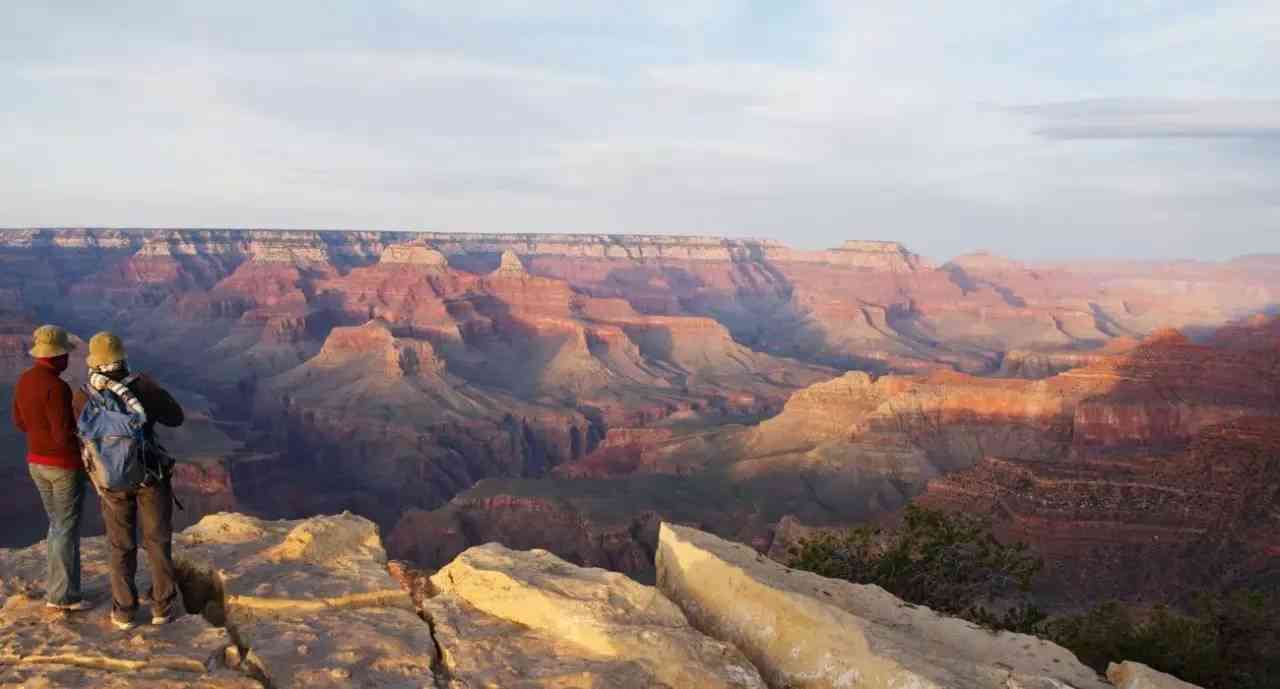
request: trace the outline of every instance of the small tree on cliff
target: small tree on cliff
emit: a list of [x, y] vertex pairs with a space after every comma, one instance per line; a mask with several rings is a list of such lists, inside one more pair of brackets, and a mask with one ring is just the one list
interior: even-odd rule
[[1045, 616], [1027, 603], [1008, 608], [1002, 616], [991, 612], [987, 606], [994, 602], [1024, 597], [1034, 576], [1042, 569], [1042, 562], [1023, 543], [1001, 544], [993, 536], [988, 522], [974, 515], [953, 514], [912, 505], [907, 508], [901, 528], [890, 531], [863, 526], [842, 534], [823, 534], [804, 540], [791, 549], [790, 566], [826, 576], [864, 584], [876, 584], [907, 601], [993, 627], [1030, 632]]
[[1122, 658], [1142, 663], [1208, 689], [1274, 689], [1280, 681], [1280, 595], [1242, 589], [1226, 595], [1203, 595], [1198, 597], [1189, 613], [1181, 613], [1162, 606], [1147, 610], [1134, 609], [1114, 602], [1098, 606], [1084, 614], [1056, 619], [1045, 625], [1044, 634], [1053, 641], [1073, 651], [1081, 661], [1101, 672], [1112, 661]]

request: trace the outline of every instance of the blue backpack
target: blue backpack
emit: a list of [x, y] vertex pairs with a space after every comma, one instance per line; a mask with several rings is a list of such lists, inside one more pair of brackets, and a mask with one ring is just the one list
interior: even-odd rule
[[[146, 421], [145, 412], [132, 411], [126, 403], [109, 390], [98, 390], [87, 384], [85, 390], [88, 400], [77, 420], [78, 434], [82, 444], [82, 457], [91, 481], [99, 492], [131, 490], [144, 485], [150, 477], [147, 465], [148, 440], [144, 428]], [[133, 382], [136, 376], [130, 376], [121, 383], [126, 386]]]

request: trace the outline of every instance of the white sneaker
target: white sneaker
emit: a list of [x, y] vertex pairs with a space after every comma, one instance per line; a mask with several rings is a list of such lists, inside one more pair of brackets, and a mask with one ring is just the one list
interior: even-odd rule
[[87, 600], [81, 600], [72, 603], [60, 604], [50, 602], [46, 602], [46, 607], [67, 612], [80, 612], [90, 610], [95, 606]]
[[127, 631], [136, 628], [137, 624], [132, 618], [126, 620], [118, 618], [112, 614], [111, 618], [111, 622], [116, 629], [123, 631]]
[[176, 616], [172, 615], [166, 616], [153, 616], [151, 620], [151, 624], [156, 626], [168, 624], [176, 619]]

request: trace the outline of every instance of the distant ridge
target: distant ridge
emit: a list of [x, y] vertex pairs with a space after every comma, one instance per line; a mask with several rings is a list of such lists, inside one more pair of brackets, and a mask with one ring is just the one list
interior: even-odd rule
[[777, 240], [688, 235], [533, 233], [467, 233], [395, 231], [325, 230], [105, 228], [0, 228], [0, 248], [52, 246], [66, 248], [129, 250], [155, 254], [243, 253], [255, 255], [269, 244], [312, 244], [338, 254], [380, 255], [388, 245], [411, 242], [425, 244], [445, 254], [513, 252], [518, 255], [542, 255], [642, 260], [661, 259], [694, 260], [769, 260], [826, 263], [911, 272], [928, 264], [897, 241], [848, 240], [838, 247], [826, 250], [795, 250]]

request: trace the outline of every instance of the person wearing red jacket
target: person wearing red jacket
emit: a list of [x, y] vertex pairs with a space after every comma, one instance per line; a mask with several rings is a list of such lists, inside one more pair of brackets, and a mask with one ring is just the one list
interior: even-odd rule
[[71, 388], [60, 377], [68, 365], [69, 354], [74, 348], [66, 331], [58, 326], [43, 325], [34, 332], [31, 353], [35, 364], [18, 378], [13, 398], [12, 415], [14, 425], [26, 435], [28, 470], [38, 491], [49, 520], [47, 544], [48, 570], [46, 588], [46, 606], [69, 611], [87, 610], [92, 606], [83, 598], [81, 587], [80, 527], [86, 482], [73, 410]]

